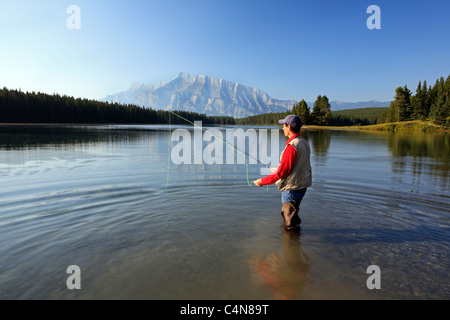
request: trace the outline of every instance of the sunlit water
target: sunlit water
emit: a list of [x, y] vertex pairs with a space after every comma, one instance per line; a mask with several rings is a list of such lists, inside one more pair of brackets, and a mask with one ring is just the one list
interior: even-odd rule
[[[448, 134], [385, 134], [345, 131], [304, 131], [303, 135], [310, 143], [312, 151], [313, 186], [309, 188], [301, 207], [302, 228], [300, 234], [288, 233], [282, 228], [280, 194], [274, 186], [258, 188], [247, 183], [260, 177], [261, 164], [189, 165], [174, 165], [169, 155], [176, 142], [170, 142], [171, 126], [141, 126], [39, 127], [3, 126], [0, 130], [0, 299], [446, 299], [450, 299], [449, 266], [450, 241], [449, 188], [449, 164], [450, 142]], [[70, 275], [65, 271], [69, 265], [78, 265], [81, 271], [81, 290], [68, 290], [66, 281]], [[368, 289], [366, 282], [371, 275], [366, 272], [370, 265], [379, 265], [381, 289]], [[286, 140], [280, 133], [280, 153]]]

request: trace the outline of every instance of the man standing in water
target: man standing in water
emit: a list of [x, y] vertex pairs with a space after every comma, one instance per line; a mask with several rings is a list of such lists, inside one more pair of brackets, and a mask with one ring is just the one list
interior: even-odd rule
[[276, 183], [277, 187], [281, 192], [282, 204], [281, 214], [284, 221], [285, 229], [288, 230], [298, 229], [302, 220], [298, 215], [300, 204], [307, 190], [312, 184], [312, 176], [310, 162], [310, 147], [307, 141], [300, 136], [300, 130], [302, 126], [301, 119], [295, 115], [289, 115], [278, 123], [283, 124], [284, 135], [288, 138], [285, 148], [280, 157], [280, 164], [278, 168], [273, 170], [272, 174], [264, 178], [254, 181], [254, 184], [260, 187]]

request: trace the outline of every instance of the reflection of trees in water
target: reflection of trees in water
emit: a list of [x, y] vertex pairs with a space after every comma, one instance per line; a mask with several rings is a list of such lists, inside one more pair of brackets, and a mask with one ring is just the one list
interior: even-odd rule
[[[315, 130], [313, 131], [306, 131], [309, 139], [308, 139], [312, 148], [312, 152], [318, 165], [324, 165], [326, 162], [328, 151], [330, 146], [331, 134], [330, 130]], [[302, 134], [303, 136], [303, 131]]]
[[[411, 170], [414, 175], [418, 175], [425, 173], [442, 177], [448, 179], [450, 148], [450, 135], [443, 133], [437, 133], [433, 134], [427, 133], [392, 133], [387, 137], [388, 147], [392, 154], [393, 160], [393, 172], [404, 172], [411, 165]], [[413, 160], [401, 161], [407, 157]]]
[[273, 293], [275, 299], [280, 300], [289, 300], [298, 298], [303, 292], [305, 288], [311, 281], [311, 277], [309, 272], [310, 266], [310, 260], [308, 256], [301, 247], [300, 234], [296, 232], [281, 230], [282, 246], [279, 252], [272, 253], [268, 254], [265, 258], [257, 257], [251, 260], [250, 266], [256, 274], [263, 282], [266, 287]]
[[155, 134], [164, 135], [168, 135], [164, 131], [132, 129], [103, 126], [83, 126], [45, 125], [26, 125], [22, 126], [18, 125], [0, 127], [0, 148], [8, 150], [15, 150], [32, 149], [49, 146], [62, 147], [66, 149], [89, 145], [127, 143], [144, 138], [151, 140]]

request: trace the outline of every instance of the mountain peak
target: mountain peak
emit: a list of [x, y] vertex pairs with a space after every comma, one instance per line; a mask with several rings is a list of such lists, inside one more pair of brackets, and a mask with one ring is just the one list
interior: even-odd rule
[[[296, 101], [292, 100], [281, 100], [273, 99], [264, 91], [226, 80], [214, 78], [206, 75], [200, 75], [192, 76], [185, 72], [180, 72], [176, 78], [167, 83], [161, 81], [159, 85], [155, 86], [149, 84], [134, 82], [128, 91], [107, 96], [103, 101], [111, 101], [126, 104], [133, 104], [158, 110], [179, 110], [188, 111], [215, 116], [228, 116], [239, 118], [266, 113], [284, 112], [291, 110]], [[367, 107], [380, 107], [389, 106], [389, 102], [380, 102], [374, 101], [350, 103], [339, 101], [329, 101], [333, 111], [337, 110]], [[313, 103], [307, 103], [311, 108]]]
[[132, 83], [130, 87], [130, 90], [137, 90], [141, 88], [142, 86], [142, 84], [140, 82], [136, 81]]
[[291, 108], [294, 102], [292, 101], [272, 100], [267, 94], [260, 90], [232, 82], [223, 80], [200, 74], [192, 76], [185, 72], [180, 72], [176, 78], [166, 84], [162, 82], [156, 87], [136, 82], [132, 84], [131, 88], [127, 91], [107, 96], [103, 101], [112, 101], [127, 104], [134, 104], [158, 110], [181, 110], [194, 112], [217, 116], [229, 116], [239, 118], [263, 113], [284, 112]]
[[177, 77], [177, 78], [185, 80], [188, 79], [192, 78], [191, 77], [188, 73], [184, 72], [180, 72]]

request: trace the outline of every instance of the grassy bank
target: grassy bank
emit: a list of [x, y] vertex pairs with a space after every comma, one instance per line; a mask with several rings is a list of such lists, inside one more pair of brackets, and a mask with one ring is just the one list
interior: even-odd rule
[[413, 120], [415, 121], [410, 121], [387, 123], [379, 124], [363, 126], [304, 126], [305, 129], [334, 129], [357, 130], [381, 131], [402, 132], [414, 131], [429, 132], [450, 132], [450, 127], [441, 126], [434, 123], [430, 121], [425, 121]]

